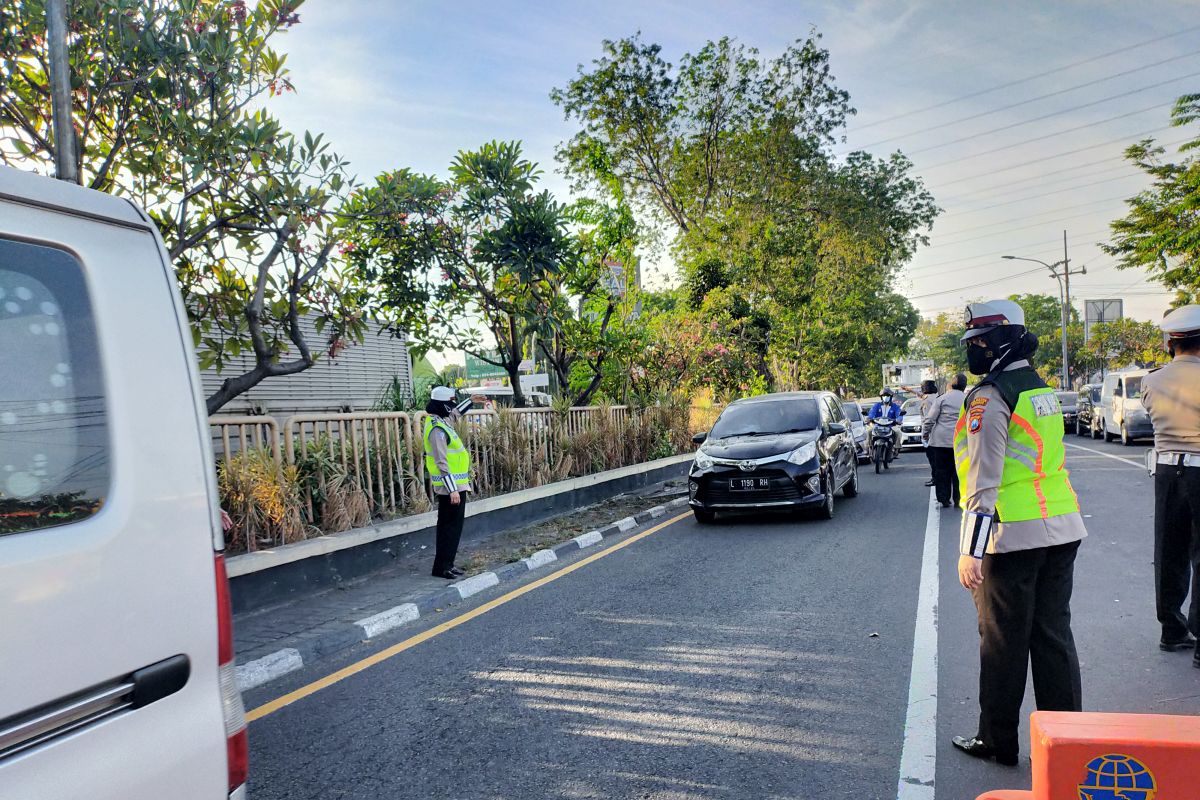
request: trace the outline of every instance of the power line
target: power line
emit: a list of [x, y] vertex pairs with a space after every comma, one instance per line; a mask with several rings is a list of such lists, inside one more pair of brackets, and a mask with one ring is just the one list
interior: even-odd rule
[[[1005, 220], [974, 226], [953, 232], [950, 237], [994, 227], [1007, 225], [1024, 221], [1036, 217], [1040, 211]], [[1105, 203], [1109, 203], [1126, 199], [1128, 194], [1124, 193], [1113, 197], [1101, 199], [1055, 209], [1056, 212], [1061, 212], [1085, 208]], [[941, 240], [938, 244], [951, 245], [970, 240]]]
[[954, 212], [944, 215], [940, 219], [952, 218], [994, 209], [1009, 205], [1040, 199], [1054, 195], [1091, 187], [1122, 180], [1127, 180], [1137, 177], [1145, 177], [1140, 173], [1133, 173], [1120, 175], [1104, 179], [1030, 196], [1024, 196], [1015, 199], [978, 208]]
[[[1085, 164], [1017, 180], [994, 186], [950, 196], [940, 202], [949, 205], [967, 202], [981, 195], [991, 198], [1017, 194], [1039, 188], [1038, 181], [1057, 185], [1058, 181], [1046, 181], [1047, 177], [1081, 169], [1092, 164]], [[1071, 177], [1070, 180], [1075, 180], [1113, 173], [1117, 170], [1125, 170], [1134, 169], [1134, 166], [1121, 157], [1119, 162], [1100, 169]], [[1004, 192], [995, 190], [1027, 183], [1034, 185], [1018, 188], [1009, 188]], [[1114, 161], [1114, 158], [1104, 159], [1104, 162]], [[1141, 175], [1136, 172], [1132, 175]]]
[[1035, 74], [1028, 77], [1000, 84], [896, 115], [878, 120], [858, 126], [854, 131], [860, 131], [872, 127], [944, 107], [956, 103], [1029, 82], [1044, 77], [1060, 73], [1113, 56], [1200, 30], [1200, 24], [1175, 32], [1140, 42], [1078, 61], [1067, 65]]
[[[1175, 101], [1168, 101], [1144, 108], [1100, 120], [1091, 121], [1075, 127], [1061, 130], [1028, 139], [982, 151], [973, 153], [923, 167], [925, 171], [939, 168], [1037, 142], [1060, 137], [1078, 131], [1091, 129], [1099, 125], [1147, 113], [1175, 105]], [[947, 144], [955, 144], [989, 135], [990, 131], [974, 136], [966, 137]], [[1200, 76], [1199, 72], [1187, 77], [1195, 77]], [[924, 152], [936, 148], [927, 148]]]
[[[1009, 110], [1142, 71], [1184, 59], [1200, 55], [1200, 51], [1194, 51], [1117, 73], [1045, 94], [924, 128], [875, 141], [855, 148], [860, 151], [893, 141], [904, 139], [921, 134], [941, 130], [983, 117]], [[990, 134], [1104, 103], [1194, 76], [1178, 76], [1167, 81], [1056, 111], [1042, 116], [993, 129]], [[908, 156], [969, 139], [973, 137], [966, 138], [907, 152]]]
[[[1056, 239], [1048, 241], [1045, 240], [1016, 245], [1008, 248], [985, 254], [963, 258], [949, 259], [910, 269], [910, 273], [921, 270], [979, 259], [983, 259], [1008, 253], [1016, 249], [1030, 249], [1060, 244], [1062, 239]], [[1074, 246], [1085, 244], [1082, 240], [1091, 236], [1107, 233], [1109, 229], [1106, 228], [1075, 235], [1069, 243]], [[931, 245], [926, 251], [935, 250], [938, 245]], [[976, 268], [985, 265], [980, 263]], [[919, 276], [923, 278], [932, 276]]]
[[978, 282], [968, 286], [949, 289], [913, 296], [907, 297], [908, 300], [917, 300], [949, 293], [964, 291], [976, 288], [1004, 282], [1016, 278], [1044, 272], [1042, 268], [1039, 268], [1017, 273], [992, 280], [982, 282]]

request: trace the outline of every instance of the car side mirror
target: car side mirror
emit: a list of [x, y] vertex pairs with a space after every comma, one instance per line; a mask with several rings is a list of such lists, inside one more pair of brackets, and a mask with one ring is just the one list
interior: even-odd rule
[[703, 444], [707, 440], [708, 436], [708, 432], [700, 432], [693, 435], [692, 442], [696, 444]]
[[843, 423], [831, 422], [828, 426], [828, 431], [830, 435], [842, 434], [847, 432], [847, 427]]

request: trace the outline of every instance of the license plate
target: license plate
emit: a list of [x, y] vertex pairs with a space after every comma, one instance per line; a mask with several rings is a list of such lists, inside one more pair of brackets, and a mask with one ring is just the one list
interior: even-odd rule
[[731, 479], [730, 484], [731, 491], [746, 491], [767, 490], [770, 486], [770, 482], [769, 478], [744, 478], [740, 479]]

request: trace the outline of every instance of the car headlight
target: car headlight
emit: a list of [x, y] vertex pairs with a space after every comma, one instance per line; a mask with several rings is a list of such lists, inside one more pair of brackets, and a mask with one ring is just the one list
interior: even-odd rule
[[817, 447], [815, 442], [810, 442], [796, 449], [788, 456], [787, 461], [797, 465], [803, 465], [817, 457]]
[[710, 469], [714, 466], [714, 462], [712, 458], [703, 452], [703, 450], [698, 450], [695, 457], [694, 468], [701, 471]]

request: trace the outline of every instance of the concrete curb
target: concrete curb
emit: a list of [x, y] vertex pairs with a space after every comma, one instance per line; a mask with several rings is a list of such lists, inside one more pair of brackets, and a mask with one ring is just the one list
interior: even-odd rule
[[456, 604], [473, 595], [499, 584], [515, 580], [531, 571], [553, 563], [570, 553], [600, 544], [605, 540], [687, 506], [688, 498], [682, 497], [574, 538], [548, 549], [537, 551], [528, 557], [470, 577], [352, 623], [330, 623], [301, 635], [292, 647], [284, 648], [237, 666], [238, 688], [244, 692], [272, 681], [323, 657], [417, 621], [423, 616]]

